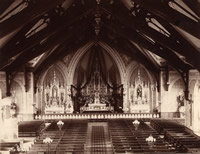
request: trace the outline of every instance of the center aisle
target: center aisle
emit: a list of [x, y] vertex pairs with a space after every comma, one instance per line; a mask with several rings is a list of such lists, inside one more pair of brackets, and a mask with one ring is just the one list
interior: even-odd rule
[[108, 123], [106, 122], [89, 122], [88, 125], [87, 133], [87, 137], [85, 147], [85, 153], [100, 154], [113, 154], [112, 143], [111, 145], [110, 135], [108, 127]]

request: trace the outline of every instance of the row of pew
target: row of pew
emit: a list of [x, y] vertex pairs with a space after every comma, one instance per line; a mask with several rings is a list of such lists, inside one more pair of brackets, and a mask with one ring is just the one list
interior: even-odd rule
[[[176, 121], [160, 119], [153, 119], [149, 122], [143, 120], [145, 119], [139, 119], [140, 123], [137, 129], [134, 127], [133, 123], [134, 119], [110, 119], [102, 121], [98, 121], [98, 123], [106, 123], [106, 129], [101, 125], [96, 126], [92, 126], [92, 131], [88, 131], [88, 122], [95, 122], [97, 121], [89, 121], [84, 119], [80, 120], [80, 119], [67, 120], [63, 119], [64, 124], [61, 131], [57, 125], [57, 121], [48, 121], [52, 123], [42, 132], [41, 136], [38, 137], [37, 136], [37, 132], [40, 132], [41, 126], [44, 125], [44, 121], [40, 121], [22, 122], [19, 123], [19, 131], [22, 137], [37, 137], [37, 139], [35, 143], [32, 147], [28, 153], [31, 154], [44, 154], [49, 152], [49, 154], [77, 153], [83, 153], [87, 152], [86, 145], [87, 139], [88, 134], [91, 134], [91, 147], [89, 152], [96, 153], [108, 153], [107, 143], [107, 139], [104, 137], [107, 136], [111, 139], [109, 152], [118, 154], [127, 153], [146, 153], [151, 152], [164, 153], [193, 152], [200, 153], [200, 138], [196, 136], [191, 132], [184, 126], [176, 122]], [[11, 151], [15, 145], [19, 144], [19, 140], [15, 142], [4, 142], [0, 144], [0, 151]], [[149, 145], [146, 140], [150, 134], [157, 140], [153, 145]], [[50, 137], [52, 139], [52, 143], [48, 144], [44, 144], [43, 142], [46, 137]]]
[[151, 121], [151, 125], [160, 132], [164, 134], [165, 140], [166, 140], [175, 147], [180, 152], [193, 152], [200, 153], [200, 137], [196, 136], [193, 132], [189, 130], [184, 126], [180, 124], [177, 122], [170, 120], [155, 120], [155, 119]]
[[78, 153], [82, 153], [84, 152], [84, 148], [87, 132], [87, 121], [85, 120], [73, 120], [67, 128], [60, 142], [60, 143], [57, 148], [57, 151], [65, 152]]
[[[87, 121], [77, 120], [72, 120], [74, 121], [69, 120], [65, 120], [64, 123], [62, 130], [58, 130], [56, 122], [54, 122], [45, 130], [41, 136], [36, 142], [31, 149], [30, 148], [29, 154], [38, 154], [38, 152], [42, 154], [49, 152], [50, 153], [62, 154], [66, 152], [71, 153], [83, 153], [84, 151], [84, 145], [87, 132]], [[43, 141], [46, 137], [50, 137], [52, 139], [52, 143], [51, 143], [48, 145], [43, 143]]]
[[128, 127], [126, 125], [123, 120], [110, 120], [108, 121], [110, 133], [113, 146], [114, 152], [115, 153], [119, 153], [136, 152], [143, 152], [143, 151], [140, 145], [137, 141], [136, 137], [134, 137], [132, 133]]
[[44, 121], [22, 121], [20, 122], [19, 123], [19, 127], [18, 125], [19, 132], [18, 136], [21, 137], [37, 137], [40, 133], [41, 129], [45, 127], [44, 125]]
[[[151, 127], [146, 124], [142, 121], [140, 121], [140, 124], [138, 129], [136, 130], [132, 123], [132, 120], [111, 120], [113, 121], [109, 121], [109, 124], [112, 141], [115, 153], [134, 153], [155, 152], [165, 153], [175, 152], [175, 150], [169, 143], [165, 142], [163, 138], [160, 138], [158, 133]], [[151, 133], [154, 138], [156, 138], [156, 143], [152, 146], [148, 145], [146, 141], [146, 139]]]
[[[144, 122], [146, 121], [140, 120], [140, 122], [139, 127], [136, 129], [133, 124], [131, 120], [126, 120], [126, 123], [127, 125], [131, 130], [135, 137], [136, 137], [142, 148], [146, 153], [147, 150], [147, 152], [151, 151], [163, 153], [173, 153], [177, 152], [175, 148], [165, 140], [163, 135], [158, 133], [155, 129], [151, 127], [149, 122]], [[146, 140], [151, 134], [155, 140], [155, 141], [153, 145], [149, 145], [147, 141]]]
[[19, 141], [14, 141], [10, 142], [1, 142], [0, 145], [0, 151], [13, 151], [15, 146], [19, 144]]

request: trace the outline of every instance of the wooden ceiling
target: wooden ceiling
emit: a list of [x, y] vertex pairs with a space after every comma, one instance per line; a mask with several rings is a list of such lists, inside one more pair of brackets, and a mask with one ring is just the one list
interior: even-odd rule
[[[200, 3], [196, 0], [120, 0], [31, 0], [2, 0], [0, 3], [0, 70], [12, 73], [21, 71], [30, 66], [30, 61], [41, 55], [42, 58], [38, 58], [40, 62], [33, 66], [33, 70], [35, 74], [39, 74], [58, 60], [77, 50], [78, 48], [91, 41], [100, 41], [104, 42], [145, 65], [150, 70], [155, 73], [159, 72], [163, 64], [168, 65], [180, 72], [187, 72], [191, 69], [195, 69], [200, 70], [200, 51], [191, 40], [180, 33], [177, 29], [181, 29], [193, 37], [200, 43]], [[155, 55], [157, 55], [162, 61], [156, 60]]]

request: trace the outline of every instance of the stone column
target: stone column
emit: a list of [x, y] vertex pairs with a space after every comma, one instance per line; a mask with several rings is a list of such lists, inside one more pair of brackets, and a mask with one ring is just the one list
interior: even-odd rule
[[44, 114], [44, 110], [45, 104], [43, 101], [43, 87], [39, 85], [38, 88], [38, 93], [37, 91], [38, 95], [38, 108], [40, 112], [40, 114]]
[[160, 107], [161, 111], [161, 117], [165, 118], [169, 118], [167, 114], [163, 113], [165, 112], [168, 112], [168, 108], [167, 107], [169, 104], [168, 95], [168, 91], [166, 91], [165, 84], [165, 76], [166, 76], [164, 71], [161, 71], [160, 74], [160, 94], [159, 94], [161, 109]]
[[196, 134], [200, 135], [200, 125], [199, 127], [200, 121], [200, 104], [199, 106], [200, 98], [200, 89], [199, 84], [197, 84], [194, 91], [194, 102], [192, 106], [193, 110], [193, 118], [192, 127], [195, 133], [198, 133]]
[[26, 99], [25, 104], [24, 112], [25, 116], [24, 114], [23, 120], [32, 120], [33, 118], [33, 105], [34, 101], [33, 103], [34, 90], [33, 75], [33, 73], [32, 72], [28, 72], [28, 85], [29, 87], [27, 92], [25, 92]]
[[191, 121], [192, 117], [191, 119], [192, 115], [192, 102], [194, 101], [188, 100], [189, 101], [185, 101], [185, 118], [186, 122], [185, 120], [186, 126], [190, 128], [191, 126]]

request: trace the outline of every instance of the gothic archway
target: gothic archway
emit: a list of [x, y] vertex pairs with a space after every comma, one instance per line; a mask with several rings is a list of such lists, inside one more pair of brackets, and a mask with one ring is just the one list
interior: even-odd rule
[[[105, 49], [98, 45], [95, 45], [84, 54], [80, 59], [76, 67], [73, 80], [72, 93], [72, 97], [74, 104], [74, 111], [79, 112], [91, 110], [97, 110], [95, 109], [112, 111], [114, 110], [118, 112], [123, 109], [123, 97], [122, 90], [123, 92], [123, 87], [121, 83], [121, 79], [118, 67], [113, 58]], [[121, 95], [119, 98], [119, 93]], [[119, 88], [121, 91], [119, 92]]]
[[129, 101], [129, 108], [130, 112], [152, 112], [153, 107], [155, 107], [156, 97], [156, 90], [151, 86], [155, 87], [155, 82], [151, 81], [153, 80], [151, 76], [149, 76], [148, 72], [143, 66], [136, 64], [136, 66], [133, 66], [133, 70], [130, 74], [129, 72], [129, 84], [128, 82], [129, 87], [128, 91]]
[[124, 80], [126, 76], [125, 66], [120, 56], [115, 49], [114, 49], [110, 47], [106, 44], [102, 42], [93, 42], [94, 41], [87, 43], [87, 44], [80, 48], [79, 49], [74, 55], [71, 60], [68, 68], [69, 74], [68, 72], [69, 85], [73, 84], [73, 81], [75, 73], [75, 68], [77, 67], [78, 63], [83, 55], [93, 46], [95, 45], [95, 43], [103, 48], [113, 59], [117, 67], [120, 74], [120, 76], [121, 84], [125, 84], [125, 80]]

